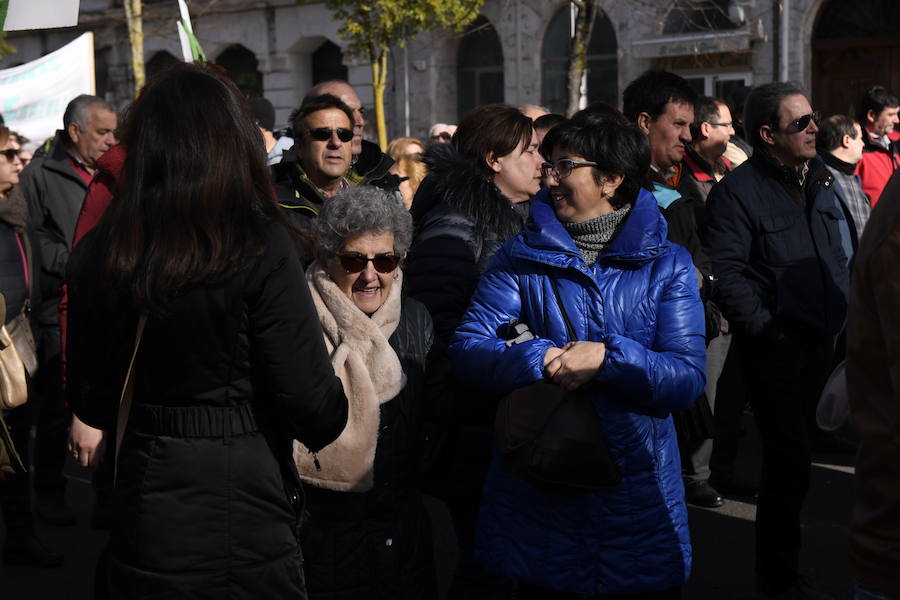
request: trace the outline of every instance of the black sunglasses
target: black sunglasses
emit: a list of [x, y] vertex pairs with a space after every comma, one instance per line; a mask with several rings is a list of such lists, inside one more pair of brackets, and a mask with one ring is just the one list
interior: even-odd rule
[[435, 141], [441, 139], [448, 143], [452, 141], [452, 134], [445, 131], [438, 134], [432, 135], [430, 140]]
[[308, 129], [308, 133], [314, 140], [321, 141], [329, 141], [336, 132], [339, 141], [346, 143], [351, 141], [354, 135], [352, 129], [340, 128], [334, 129], [325, 127]]
[[395, 270], [399, 264], [400, 258], [398, 255], [391, 253], [378, 254], [373, 257], [368, 257], [360, 253], [342, 253], [337, 255], [341, 265], [347, 273], [355, 274], [364, 270], [370, 260], [378, 273], [389, 273]]
[[818, 124], [821, 118], [821, 114], [818, 110], [814, 112], [803, 116], [790, 122], [782, 131], [785, 133], [797, 133], [805, 131], [808, 128], [811, 121]]
[[15, 149], [11, 149], [0, 150], [0, 154], [6, 157], [9, 162], [14, 162], [18, 157], [19, 151]]

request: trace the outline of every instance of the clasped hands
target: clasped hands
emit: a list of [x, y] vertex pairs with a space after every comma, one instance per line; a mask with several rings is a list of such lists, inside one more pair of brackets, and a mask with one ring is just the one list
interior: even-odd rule
[[606, 348], [604, 343], [581, 341], [567, 343], [564, 347], [553, 347], [547, 350], [544, 359], [544, 370], [547, 377], [567, 391], [572, 391], [594, 378], [605, 360]]

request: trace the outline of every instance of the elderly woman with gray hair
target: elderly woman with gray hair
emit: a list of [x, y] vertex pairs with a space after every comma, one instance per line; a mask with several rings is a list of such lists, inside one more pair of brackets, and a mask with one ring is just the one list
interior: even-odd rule
[[424, 436], [422, 424], [432, 392], [440, 389], [432, 363], [433, 327], [428, 311], [417, 301], [402, 297], [403, 274], [400, 265], [411, 243], [412, 219], [396, 196], [372, 187], [353, 187], [329, 199], [315, 221], [316, 257], [306, 274], [334, 369], [343, 383], [350, 407], [346, 428], [336, 441], [316, 454], [295, 442], [294, 458], [306, 488], [309, 518], [302, 543], [308, 592], [311, 599], [431, 599], [436, 597], [430, 527], [418, 487]]

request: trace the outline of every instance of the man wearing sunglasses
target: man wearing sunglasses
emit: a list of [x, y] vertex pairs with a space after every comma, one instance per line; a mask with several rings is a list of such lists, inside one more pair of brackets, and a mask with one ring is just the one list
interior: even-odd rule
[[702, 236], [717, 279], [716, 301], [733, 330], [762, 442], [762, 463], [756, 518], [756, 575], [761, 594], [773, 598], [830, 598], [815, 590], [800, 573], [801, 509], [809, 487], [811, 466], [811, 438], [817, 434], [814, 417], [816, 403], [835, 359], [836, 339], [846, 319], [849, 276], [840, 228], [847, 223], [833, 191], [833, 178], [816, 152], [817, 116], [802, 90], [790, 83], [775, 82], [756, 87], [747, 98], [744, 123], [754, 150], [753, 155], [712, 188], [707, 201], [707, 217]]
[[353, 112], [344, 102], [329, 93], [306, 100], [290, 117], [296, 139], [293, 148], [284, 152], [282, 162], [273, 167], [273, 178], [279, 203], [303, 227], [309, 226], [308, 220], [316, 216], [327, 198], [336, 194], [350, 185], [347, 179], [347, 174], [350, 168], [353, 133]]
[[351, 141], [351, 167], [346, 176], [350, 185], [372, 185], [390, 191], [398, 190], [400, 182], [398, 176], [389, 172], [394, 160], [380, 149], [377, 144], [363, 139], [363, 135], [366, 125], [365, 108], [355, 90], [347, 82], [339, 80], [330, 80], [318, 84], [309, 90], [301, 103], [305, 104], [311, 99], [324, 94], [330, 94], [337, 97], [351, 109], [353, 117], [353, 137]]

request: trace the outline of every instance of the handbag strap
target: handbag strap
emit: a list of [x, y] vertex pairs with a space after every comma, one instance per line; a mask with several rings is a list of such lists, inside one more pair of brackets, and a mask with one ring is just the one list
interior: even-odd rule
[[576, 335], [571, 322], [563, 304], [556, 280], [551, 274], [549, 278], [556, 300], [561, 312], [568, 335], [568, 341], [576, 341]]
[[118, 457], [125, 431], [130, 416], [133, 393], [133, 374], [136, 358], [147, 319], [147, 313], [142, 313], [139, 318], [136, 331], [133, 352], [129, 364], [128, 369], [120, 398], [116, 434], [114, 481], [115, 483], [117, 477]]

